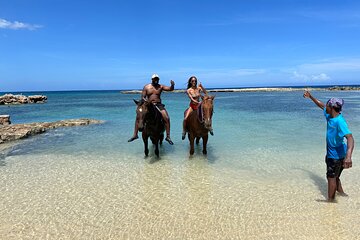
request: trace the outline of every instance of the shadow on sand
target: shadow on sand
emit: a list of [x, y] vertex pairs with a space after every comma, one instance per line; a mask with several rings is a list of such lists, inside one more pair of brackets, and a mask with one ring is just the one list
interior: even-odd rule
[[0, 159], [0, 167], [6, 166], [6, 163], [4, 159], [2, 158], [5, 158], [1, 156]]
[[4, 147], [6, 148], [0, 149], [0, 167], [6, 166], [6, 160], [5, 162], [6, 157], [11, 156], [11, 152], [13, 151], [13, 147], [7, 147], [9, 148]]
[[[202, 158], [206, 159], [208, 163], [213, 164], [214, 164], [217, 158], [214, 154], [213, 151], [214, 149], [210, 146], [208, 144], [207, 149], [207, 154], [203, 154], [202, 151], [203, 147], [201, 141], [199, 144], [195, 144], [194, 149], [195, 150], [194, 155], [189, 155], [189, 160], [191, 160], [195, 158]], [[186, 153], [189, 154], [189, 152]], [[189, 148], [190, 150], [190, 147]]]
[[[311, 180], [313, 181], [314, 185], [316, 185], [318, 189], [324, 197], [326, 200], [327, 198], [327, 182], [324, 178], [319, 176], [308, 170], [304, 169], [297, 168], [297, 170], [300, 170], [308, 174]], [[329, 201], [325, 200], [323, 201], [327, 202]], [[319, 201], [321, 200], [316, 200]], [[321, 201], [322, 203], [322, 200]]]
[[[174, 154], [176, 154], [176, 150], [174, 146], [171, 146], [166, 142], [159, 146], [160, 153], [159, 151], [159, 157], [155, 156], [154, 150], [155, 148], [153, 144], [149, 144], [149, 155], [144, 157], [145, 160], [148, 160], [149, 164], [153, 164], [158, 162], [162, 160], [162, 156], [166, 158], [167, 157], [171, 156]], [[184, 152], [184, 159], [187, 155], [189, 160], [195, 159], [198, 158], [205, 159], [208, 163], [213, 164], [218, 158], [214, 153], [213, 154], [214, 150], [211, 146], [208, 145], [207, 153], [205, 156], [202, 152], [202, 145], [201, 140], [199, 145], [195, 144], [195, 151], [194, 155], [189, 155], [189, 148], [186, 148], [186, 152]], [[186, 142], [186, 146], [188, 146], [188, 142]]]

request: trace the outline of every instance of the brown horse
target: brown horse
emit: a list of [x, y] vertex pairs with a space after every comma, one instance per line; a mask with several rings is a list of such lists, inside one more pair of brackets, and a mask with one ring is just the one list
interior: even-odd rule
[[134, 100], [137, 106], [136, 113], [137, 122], [139, 131], [142, 132], [142, 137], [144, 144], [144, 150], [145, 156], [148, 156], [149, 151], [148, 146], [148, 138], [150, 137], [151, 141], [155, 146], [155, 153], [158, 158], [159, 156], [159, 144], [161, 145], [164, 138], [164, 134], [165, 126], [160, 112], [155, 105], [150, 102], [144, 100], [138, 101]]
[[190, 155], [194, 155], [194, 142], [196, 138], [196, 144], [198, 144], [201, 137], [203, 140], [203, 154], [207, 154], [207, 150], [208, 132], [212, 133], [212, 121], [214, 96], [210, 96], [206, 95], [207, 96], [202, 96], [202, 101], [200, 105], [196, 111], [192, 111], [186, 120], [186, 129], [188, 133], [188, 137], [190, 142]]

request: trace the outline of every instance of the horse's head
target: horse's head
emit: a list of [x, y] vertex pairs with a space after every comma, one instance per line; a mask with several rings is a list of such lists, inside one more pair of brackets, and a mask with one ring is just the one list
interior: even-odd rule
[[202, 103], [203, 119], [205, 128], [209, 130], [212, 130], [212, 121], [214, 98], [216, 97], [207, 95], [201, 97], [202, 99]]
[[149, 103], [147, 101], [143, 100], [139, 101], [135, 100], [134, 101], [137, 106], [136, 111], [136, 117], [138, 126], [138, 130], [141, 132], [143, 131], [144, 127], [144, 123], [145, 117], [149, 110], [148, 107]]

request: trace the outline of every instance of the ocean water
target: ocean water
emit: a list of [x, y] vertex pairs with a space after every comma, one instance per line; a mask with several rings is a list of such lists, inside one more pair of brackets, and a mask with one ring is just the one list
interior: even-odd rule
[[358, 214], [360, 210], [359, 163], [360, 152], [356, 144], [360, 136], [360, 93], [356, 91], [337, 92], [314, 91], [313, 95], [323, 101], [331, 97], [342, 97], [345, 101], [343, 114], [355, 139], [355, 149], [353, 155], [353, 168], [344, 171], [342, 177], [343, 187], [350, 197], [337, 197], [337, 203], [326, 203], [327, 189], [325, 162], [325, 137], [326, 123], [321, 109], [317, 108], [309, 99], [303, 99], [301, 91], [283, 92], [244, 92], [215, 93], [215, 112], [213, 118], [214, 136], [209, 136], [208, 155], [202, 155], [202, 145], [196, 146], [194, 156], [189, 156], [189, 142], [181, 140], [183, 112], [188, 105], [188, 97], [183, 93], [164, 93], [162, 97], [171, 118], [171, 136], [175, 144], [171, 146], [166, 142], [160, 147], [160, 159], [155, 156], [151, 146], [149, 157], [144, 158], [142, 138], [130, 143], [126, 142], [133, 132], [135, 113], [135, 105], [132, 99], [138, 99], [140, 95], [122, 94], [118, 91], [84, 91], [80, 92], [41, 92], [48, 96], [48, 102], [44, 104], [10, 106], [0, 106], [0, 114], [10, 114], [13, 124], [30, 122], [53, 121], [74, 118], [90, 118], [104, 120], [104, 124], [57, 129], [8, 145], [9, 149], [0, 153], [0, 239], [328, 239], [357, 239], [360, 234]]

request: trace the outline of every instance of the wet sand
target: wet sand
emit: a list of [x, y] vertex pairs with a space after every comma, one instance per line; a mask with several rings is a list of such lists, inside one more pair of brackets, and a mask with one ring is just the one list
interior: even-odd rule
[[[236, 171], [229, 168], [215, 168], [202, 157], [184, 162], [181, 168], [165, 158], [153, 163], [127, 156], [96, 156], [90, 157], [85, 154], [80, 154], [75, 158], [68, 155], [38, 155], [24, 156], [15, 154], [6, 158], [6, 167], [0, 167], [1, 178], [0, 193], [0, 239], [326, 239], [331, 235], [333, 239], [356, 239], [360, 234], [358, 217], [360, 193], [350, 174], [346, 180], [347, 191], [354, 193], [349, 197], [338, 197], [337, 203], [326, 203], [321, 200], [326, 192], [326, 180], [320, 176], [299, 170], [288, 174], [289, 179], [280, 181], [277, 177], [262, 178], [247, 171]], [[116, 158], [129, 158], [124, 161], [117, 161]]]

